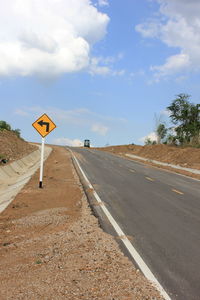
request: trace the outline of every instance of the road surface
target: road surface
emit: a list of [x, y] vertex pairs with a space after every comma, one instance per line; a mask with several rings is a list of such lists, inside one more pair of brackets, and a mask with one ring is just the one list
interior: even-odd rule
[[121, 227], [125, 234], [132, 237], [132, 243], [150, 269], [171, 297], [172, 299], [189, 300], [200, 300], [200, 182], [180, 175], [157, 169], [147, 165], [118, 157], [108, 153], [90, 149], [80, 149], [74, 148], [72, 149], [85, 173], [100, 197], [107, 207], [114, 218]]

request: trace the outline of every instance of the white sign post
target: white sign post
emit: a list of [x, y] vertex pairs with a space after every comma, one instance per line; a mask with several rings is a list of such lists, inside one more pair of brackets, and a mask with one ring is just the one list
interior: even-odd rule
[[40, 169], [40, 175], [39, 184], [39, 188], [42, 188], [43, 186], [43, 173], [44, 157], [44, 152], [45, 138], [42, 138], [41, 150], [41, 154]]
[[32, 125], [38, 132], [42, 137], [41, 152], [40, 172], [39, 184], [39, 188], [42, 188], [43, 186], [43, 174], [44, 156], [44, 152], [45, 138], [50, 132], [56, 128], [56, 126], [52, 120], [45, 114], [43, 114], [40, 118], [35, 121]]

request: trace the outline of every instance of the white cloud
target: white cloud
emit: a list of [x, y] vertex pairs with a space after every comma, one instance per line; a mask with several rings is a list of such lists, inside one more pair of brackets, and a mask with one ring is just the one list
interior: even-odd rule
[[155, 79], [159, 80], [160, 78], [161, 77], [165, 77], [172, 74], [183, 71], [187, 69], [187, 67], [190, 67], [190, 59], [189, 55], [185, 54], [181, 53], [183, 54], [179, 54], [171, 56], [167, 58], [166, 63], [160, 66], [157, 66], [151, 67], [152, 72], [153, 71], [155, 71]]
[[54, 120], [63, 124], [88, 125], [90, 127], [95, 124], [110, 123], [123, 123], [127, 121], [126, 119], [113, 117], [102, 114], [102, 115], [89, 110], [90, 109], [84, 108], [78, 108], [71, 110], [65, 110], [54, 107], [46, 107], [36, 106], [34, 107], [30, 107], [20, 108], [14, 111], [15, 114], [20, 115], [28, 115], [32, 117], [33, 118], [38, 117], [44, 113], [46, 113]]
[[150, 22], [142, 23], [144, 24], [139, 24], [135, 26], [135, 30], [143, 35], [143, 37], [148, 38], [158, 37], [158, 36], [160, 29], [160, 25], [159, 23], [148, 21]]
[[149, 133], [148, 135], [143, 137], [138, 140], [143, 143], [145, 142], [145, 140], [150, 139], [152, 142], [155, 141], [157, 142], [158, 138], [157, 134], [154, 132]]
[[9, 76], [14, 75], [27, 76], [31, 75], [48, 76], [56, 76], [64, 73], [81, 71], [89, 68], [91, 57], [91, 46], [105, 36], [109, 17], [105, 14], [99, 12], [95, 6], [93, 6], [90, 0], [8, 0], [6, 1], [0, 0], [0, 76]]
[[129, 75], [130, 80], [131, 79], [134, 79], [140, 77], [144, 77], [145, 75], [145, 71], [141, 69], [141, 70], [135, 72], [131, 72]]
[[92, 131], [97, 133], [103, 136], [105, 136], [107, 133], [109, 128], [101, 124], [94, 124], [91, 129]]
[[180, 48], [179, 52], [175, 55], [168, 57], [163, 65], [154, 66], [150, 69], [154, 72], [156, 81], [163, 77], [167, 77], [174, 74], [191, 71], [200, 71], [200, 13], [200, 0], [153, 0], [160, 4], [159, 16], [142, 24], [138, 24], [135, 29], [145, 38], [158, 38], [169, 47]]
[[118, 70], [112, 72], [113, 77], [114, 76], [122, 76], [127, 72], [124, 70], [119, 70], [117, 71]]
[[109, 4], [108, 0], [98, 0], [98, 5], [101, 6], [109, 6]]
[[98, 74], [96, 75], [108, 75], [112, 72], [110, 68], [107, 66], [103, 66], [99, 65], [100, 61], [101, 60], [96, 57], [95, 57], [91, 59], [90, 70], [90, 74], [94, 75]]
[[23, 117], [28, 115], [32, 122], [33, 122], [41, 115], [45, 113], [55, 122], [58, 128], [63, 125], [68, 126], [74, 126], [74, 128], [85, 128], [86, 130], [94, 132], [100, 135], [105, 136], [110, 128], [117, 127], [115, 126], [121, 125], [127, 122], [127, 120], [123, 118], [119, 118], [96, 113], [86, 108], [80, 108], [72, 110], [65, 110], [59, 109], [55, 107], [44, 107], [36, 106], [33, 107], [20, 108], [14, 111], [14, 115], [15, 114]]
[[29, 113], [21, 109], [16, 109], [14, 112], [14, 114], [21, 116], [26, 117], [30, 115]]
[[113, 70], [113, 63], [122, 59], [124, 54], [120, 53], [116, 56], [108, 57], [93, 57], [90, 64], [89, 71], [91, 75], [102, 75], [121, 76], [125, 74], [125, 70]]
[[68, 138], [62, 137], [61, 138], [57, 138], [53, 140], [53, 144], [58, 145], [66, 146], [79, 147], [83, 146], [83, 142], [81, 140], [77, 139], [73, 139], [73, 140]]

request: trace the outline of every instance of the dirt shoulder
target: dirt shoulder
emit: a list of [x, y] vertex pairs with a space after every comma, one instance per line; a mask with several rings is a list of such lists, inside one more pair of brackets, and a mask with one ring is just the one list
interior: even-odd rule
[[0, 262], [1, 266], [0, 275], [0, 299], [71, 299], [86, 299], [125, 300], [161, 299], [158, 293], [139, 271], [135, 269], [130, 261], [123, 255], [113, 237], [103, 232], [99, 226], [98, 221], [92, 214], [81, 186], [72, 164], [70, 153], [60, 147], [53, 147], [53, 151], [45, 164], [44, 189], [38, 189], [38, 171], [4, 212], [0, 216]]
[[[100, 148], [95, 148], [102, 151], [108, 152], [128, 158], [124, 154], [131, 154], [136, 155], [141, 157], [158, 161], [171, 164], [178, 165], [186, 168], [190, 168], [200, 170], [200, 148], [185, 147], [181, 148], [175, 146], [163, 145], [148, 145], [144, 146], [134, 145], [123, 145], [119, 146], [112, 146]], [[141, 161], [142, 163], [150, 165], [185, 175], [198, 179], [200, 179], [200, 175], [193, 174], [189, 172], [175, 169], [170, 167], [164, 166], [159, 166], [150, 162]], [[135, 158], [132, 160], [137, 160]], [[127, 159], [131, 159], [130, 157]]]

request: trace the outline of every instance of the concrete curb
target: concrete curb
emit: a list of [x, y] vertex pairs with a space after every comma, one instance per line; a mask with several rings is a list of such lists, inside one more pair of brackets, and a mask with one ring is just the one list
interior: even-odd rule
[[130, 154], [125, 154], [125, 156], [137, 159], [144, 161], [150, 162], [158, 165], [170, 167], [178, 170], [183, 170], [191, 173], [200, 175], [200, 170], [188, 168], [182, 167], [178, 165], [175, 165], [167, 163], [161, 162], [154, 160], [146, 158], [145, 158], [138, 156]]
[[[0, 213], [6, 208], [19, 192], [23, 187], [30, 179], [32, 175], [36, 172], [40, 165], [40, 155], [41, 157], [40, 147], [38, 145], [39, 149], [33, 152], [19, 160], [15, 161], [9, 165], [0, 167]], [[52, 150], [49, 146], [45, 146], [44, 162], [50, 154]]]

